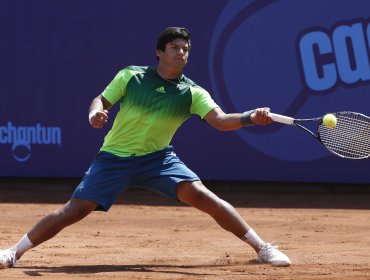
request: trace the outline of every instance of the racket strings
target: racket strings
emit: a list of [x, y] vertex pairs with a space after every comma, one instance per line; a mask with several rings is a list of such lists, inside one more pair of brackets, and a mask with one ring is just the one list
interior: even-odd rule
[[319, 130], [320, 139], [327, 148], [333, 152], [343, 157], [357, 159], [369, 157], [370, 153], [370, 119], [364, 115], [351, 113], [341, 113], [336, 115], [337, 119], [337, 125], [333, 128], [328, 128], [323, 125], [320, 125]]
[[367, 122], [357, 122], [352, 119], [348, 118], [344, 118], [339, 120], [339, 124], [338, 129], [334, 129], [332, 134], [333, 140], [338, 141], [338, 143], [341, 143], [341, 147], [345, 147], [346, 149], [353, 150], [353, 153], [357, 151], [361, 154], [366, 149], [369, 144], [370, 134], [370, 130], [365, 130], [363, 125]]
[[351, 118], [339, 118], [337, 126], [333, 129], [329, 129], [323, 128], [320, 135], [323, 142], [331, 149], [335, 152], [344, 156], [352, 158], [357, 158], [369, 155], [369, 146], [370, 134], [369, 129], [363, 129], [369, 126], [369, 124], [365, 122], [359, 122], [355, 121]]

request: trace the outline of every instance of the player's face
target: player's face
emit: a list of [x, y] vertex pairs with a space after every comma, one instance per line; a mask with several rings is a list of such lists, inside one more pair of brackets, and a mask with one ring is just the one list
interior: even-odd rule
[[157, 50], [157, 55], [159, 56], [159, 60], [162, 64], [178, 68], [182, 68], [186, 65], [189, 54], [189, 46], [186, 40], [179, 38], [169, 42], [166, 46], [165, 51], [163, 51]]

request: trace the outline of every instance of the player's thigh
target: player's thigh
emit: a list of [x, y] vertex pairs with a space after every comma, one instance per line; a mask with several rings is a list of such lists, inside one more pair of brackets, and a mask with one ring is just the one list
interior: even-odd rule
[[72, 195], [72, 199], [88, 200], [97, 204], [97, 210], [108, 211], [117, 198], [119, 194], [130, 186], [130, 182], [131, 174], [130, 170], [132, 165], [130, 158], [121, 158], [115, 155], [105, 152], [100, 152], [91, 165]]
[[142, 187], [159, 193], [172, 198], [178, 201], [176, 190], [179, 183], [184, 182], [200, 181], [199, 177], [182, 162], [176, 155], [171, 147], [161, 151], [139, 158], [136, 167], [135, 180], [133, 181], [134, 185]]
[[176, 190], [178, 199], [183, 202], [187, 204], [197, 208], [203, 210], [214, 207], [220, 203], [220, 199], [212, 192], [206, 187], [204, 185], [201, 181], [195, 181], [191, 182], [182, 182], [178, 184]]

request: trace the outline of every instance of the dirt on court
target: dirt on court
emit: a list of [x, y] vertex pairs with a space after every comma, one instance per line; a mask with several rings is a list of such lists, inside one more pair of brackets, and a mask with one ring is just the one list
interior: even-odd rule
[[[274, 241], [291, 258], [293, 265], [287, 268], [279, 268], [255, 263], [255, 251], [231, 234], [222, 230], [210, 217], [196, 210], [147, 191], [136, 190], [125, 192], [120, 200], [108, 213], [94, 212], [84, 220], [64, 230], [56, 237], [26, 253], [15, 268], [0, 271], [0, 279], [94, 279], [98, 280], [119, 279], [256, 279], [370, 279], [370, 193], [360, 193], [296, 192], [215, 192], [235, 206], [251, 225], [265, 240]], [[17, 241], [33, 223], [46, 214], [62, 206], [69, 197], [71, 189], [55, 189], [51, 191], [46, 188], [35, 191], [26, 188], [0, 189], [0, 247], [3, 248]]]

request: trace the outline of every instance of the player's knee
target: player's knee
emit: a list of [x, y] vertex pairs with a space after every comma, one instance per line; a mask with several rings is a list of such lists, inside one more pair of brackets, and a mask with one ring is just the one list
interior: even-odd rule
[[182, 189], [178, 194], [179, 199], [184, 202], [194, 207], [198, 208], [202, 208], [209, 200], [209, 196], [208, 192], [204, 188], [197, 186], [190, 186]]
[[194, 207], [204, 211], [208, 212], [216, 208], [221, 208], [228, 207], [227, 203], [218, 197], [212, 192], [205, 187], [201, 182], [193, 182], [195, 183], [181, 185], [178, 189], [178, 198], [182, 201]]
[[78, 221], [82, 219], [88, 215], [92, 210], [91, 208], [83, 204], [75, 204], [67, 203], [65, 206], [58, 210], [54, 212], [54, 215], [58, 217], [61, 223], [67, 225]]
[[219, 202], [222, 208], [227, 211], [233, 211], [235, 208], [228, 202], [224, 200], [220, 199], [219, 198]]
[[228, 207], [228, 204], [210, 191], [206, 190], [200, 190], [200, 191], [196, 193], [196, 197], [193, 202], [195, 206], [196, 207], [203, 210], [203, 211], [210, 212], [214, 212], [216, 208], [219, 209], [223, 209]]
[[212, 199], [210, 197], [209, 193], [203, 190], [197, 190], [193, 195], [193, 197], [192, 204], [197, 207], [203, 206], [208, 204]]

